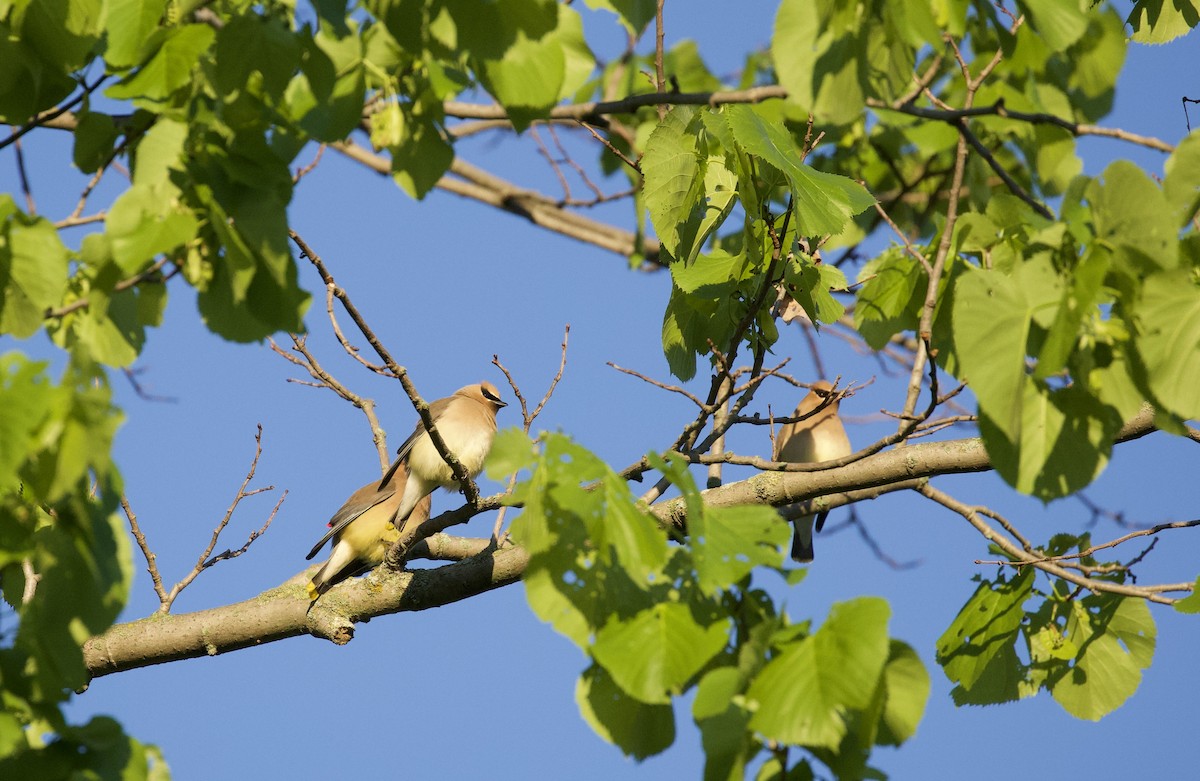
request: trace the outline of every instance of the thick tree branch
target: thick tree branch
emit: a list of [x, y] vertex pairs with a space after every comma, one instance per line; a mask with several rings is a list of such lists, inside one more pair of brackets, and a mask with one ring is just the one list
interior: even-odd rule
[[344, 644], [354, 636], [354, 624], [375, 616], [440, 607], [519, 580], [529, 558], [522, 548], [510, 548], [439, 568], [396, 573], [380, 568], [369, 578], [352, 580], [325, 595], [312, 610], [300, 578], [240, 603], [192, 613], [155, 616], [115, 626], [86, 643], [83, 650], [86, 667], [93, 678], [158, 663], [215, 655], [308, 633]]
[[[442, 177], [436, 184], [437, 188], [499, 208], [526, 219], [535, 225], [627, 257], [639, 250], [652, 263], [658, 256], [661, 247], [656, 239], [643, 238], [640, 248], [634, 233], [568, 211], [548, 196], [523, 188], [487, 173], [457, 158], [449, 174]], [[385, 176], [391, 176], [391, 161], [349, 141], [332, 145], [335, 150]]]
[[[701, 492], [706, 504], [719, 507], [753, 504], [767, 504], [776, 507], [830, 494], [882, 486], [901, 480], [986, 471], [993, 467], [980, 438], [970, 438], [940, 442], [929, 442], [880, 452], [844, 466], [808, 472], [771, 472], [759, 474], [745, 480]], [[1123, 427], [1115, 441], [1122, 442], [1138, 438], [1154, 431], [1152, 410], [1147, 406], [1135, 419]], [[651, 508], [656, 516], [666, 524], [681, 527], [686, 524], [686, 505], [681, 497]]]
[[[303, 587], [307, 571], [281, 586], [241, 603], [188, 614], [160, 615], [112, 627], [108, 632], [85, 643], [85, 661], [92, 677], [170, 661], [222, 653], [308, 633], [343, 644], [353, 638], [354, 624], [374, 616], [443, 606], [519, 580], [529, 560], [521, 547], [503, 547], [497, 551], [489, 540], [470, 542], [436, 533], [486, 510], [498, 507], [501, 495], [438, 516], [421, 525], [425, 538], [421, 553], [433, 558], [455, 558], [479, 549], [479, 555], [438, 569], [395, 572], [381, 566], [368, 578], [350, 580], [332, 590], [308, 611], [310, 604]], [[830, 508], [875, 497], [893, 490], [924, 487], [929, 476], [982, 471], [992, 468], [979, 438], [920, 444], [881, 453], [840, 468], [808, 473], [770, 473], [702, 492], [706, 504], [717, 507], [744, 504], [790, 505], [820, 496], [819, 505]], [[682, 527], [687, 523], [684, 501], [680, 498], [651, 508], [662, 522]], [[1116, 441], [1127, 441], [1153, 432], [1153, 413], [1148, 407], [1121, 431]]]

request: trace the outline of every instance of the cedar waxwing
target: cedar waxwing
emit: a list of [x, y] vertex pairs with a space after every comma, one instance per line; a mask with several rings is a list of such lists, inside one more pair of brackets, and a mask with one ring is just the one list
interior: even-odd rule
[[[339, 582], [373, 568], [382, 562], [388, 549], [398, 536], [390, 523], [402, 498], [407, 472], [403, 468], [394, 471], [393, 478], [382, 488], [373, 482], [356, 490], [329, 521], [329, 531], [317, 542], [305, 559], [311, 560], [329, 539], [333, 538], [332, 552], [325, 564], [316, 572], [308, 586], [309, 600], [314, 600]], [[421, 521], [429, 517], [431, 501], [426, 497], [417, 504], [412, 514]]]
[[[495, 386], [488, 382], [462, 387], [449, 397], [434, 401], [429, 406], [430, 414], [445, 444], [472, 477], [478, 475], [491, 448], [496, 430], [496, 413], [507, 404], [501, 400]], [[419, 419], [414, 431], [398, 450], [396, 459], [380, 484], [381, 489], [403, 463], [408, 472], [402, 500], [395, 513], [394, 524], [398, 533], [403, 530], [406, 521], [416, 504], [438, 487], [452, 488], [457, 485], [450, 467], [439, 454]]]
[[[775, 460], [794, 463], [816, 463], [844, 457], [852, 452], [843, 424], [837, 414], [839, 402], [835, 399], [806, 420], [783, 425], [776, 440]], [[813, 561], [813, 541], [814, 519], [817, 532], [823, 527], [828, 511], [806, 516], [793, 520], [794, 530], [791, 558], [799, 564]], [[818, 408], [828, 397], [833, 386], [824, 380], [813, 383], [812, 388], [793, 413], [793, 417], [800, 417]]]

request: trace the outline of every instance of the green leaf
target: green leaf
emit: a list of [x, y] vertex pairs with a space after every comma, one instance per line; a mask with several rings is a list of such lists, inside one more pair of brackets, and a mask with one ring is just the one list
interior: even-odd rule
[[1173, 606], [1175, 610], [1181, 613], [1191, 614], [1200, 613], [1200, 576], [1193, 585], [1192, 593], [1189, 596], [1179, 599]]
[[23, 17], [19, 24], [21, 39], [40, 55], [43, 60], [67, 72], [78, 70], [87, 63], [103, 29], [105, 10], [103, 0], [32, 0], [17, 5], [23, 8]]
[[456, 0], [448, 4], [458, 28], [460, 43], [478, 62], [476, 71], [483, 85], [504, 107], [517, 130], [523, 130], [533, 119], [544, 116], [566, 90], [566, 78], [569, 56], [573, 79], [578, 77], [581, 40], [575, 25], [569, 21], [564, 24], [558, 3], [542, 0], [499, 0], [488, 7]]
[[758, 566], [777, 568], [782, 566], [782, 550], [789, 538], [789, 527], [771, 507], [748, 506], [720, 507], [705, 507], [702, 512], [688, 518], [689, 535], [698, 581], [703, 592], [710, 595], [739, 581]]
[[563, 87], [566, 62], [562, 47], [554, 41], [545, 42], [523, 39], [508, 50], [504, 59], [483, 61], [480, 75], [486, 89], [504, 106], [509, 117], [518, 131], [523, 130], [534, 119], [545, 115], [556, 102]]
[[1164, 165], [1163, 189], [1169, 203], [1175, 214], [1176, 225], [1184, 227], [1192, 220], [1200, 206], [1200, 129], [1189, 135], [1180, 143]]
[[[60, 303], [66, 290], [68, 275], [68, 253], [53, 225], [48, 220], [16, 214], [0, 224], [0, 333], [9, 333], [18, 338], [26, 338], [37, 332], [43, 324], [46, 311]], [[0, 196], [5, 202], [12, 203], [8, 196]]]
[[705, 757], [704, 781], [726, 781], [743, 778], [746, 763], [753, 750], [748, 728], [751, 714], [746, 710], [740, 690], [741, 676], [736, 667], [721, 667], [710, 671], [701, 679], [693, 705], [693, 716], [700, 730]]
[[793, 259], [784, 266], [787, 293], [802, 307], [812, 323], [819, 328], [820, 323], [832, 323], [841, 318], [845, 311], [844, 305], [832, 296], [831, 289], [845, 290], [848, 282], [840, 269], [821, 262], [815, 262], [813, 258], [798, 250], [793, 255]]
[[31, 49], [28, 44], [20, 40], [7, 24], [0, 22], [0, 121], [14, 125], [22, 124], [39, 112], [50, 108], [69, 95], [77, 86], [68, 69], [60, 64], [50, 64]]
[[196, 235], [199, 225], [196, 216], [177, 199], [178, 193], [172, 186], [156, 186], [134, 185], [122, 194], [107, 213], [105, 220], [106, 233], [110, 240], [113, 257], [123, 271], [129, 274], [135, 273], [158, 254], [169, 252], [189, 241]]
[[527, 433], [514, 426], [498, 431], [485, 463], [486, 474], [489, 478], [498, 482], [523, 469], [527, 469], [536, 463], [538, 454], [536, 445], [529, 437]]
[[285, 283], [279, 284], [267, 273], [255, 273], [249, 286], [241, 296], [236, 293], [227, 263], [216, 263], [208, 287], [197, 297], [200, 313], [209, 330], [224, 338], [238, 342], [254, 342], [280, 331], [302, 332], [304, 328], [303, 316], [312, 298], [302, 290], [297, 285], [295, 263], [288, 263]]
[[[88, 300], [88, 306], [67, 315], [63, 321], [63, 332], [55, 335], [56, 341], [70, 349], [76, 344], [84, 346], [90, 359], [109, 366], [125, 367], [131, 365], [140, 353], [145, 341], [145, 325], [157, 323], [161, 313], [164, 286], [152, 282], [120, 291], [114, 291], [115, 285], [121, 281], [121, 271], [114, 263], [103, 267], [89, 282], [89, 286], [84, 292]], [[91, 234], [89, 244], [104, 244], [104, 234]]]
[[525, 502], [523, 513], [513, 521], [512, 535], [530, 554], [530, 561], [523, 578], [527, 598], [534, 613], [586, 651], [596, 630], [613, 617], [630, 617], [652, 604], [644, 583], [635, 583], [621, 564], [611, 564], [612, 556], [598, 554], [595, 540], [604, 540], [607, 510], [604, 492], [583, 488], [612, 473], [602, 461], [561, 434], [542, 434], [542, 453], [530, 479], [517, 487]]
[[1200, 418], [1200, 395], [1196, 392], [1200, 385], [1200, 362], [1195, 357], [1200, 354], [1200, 288], [1191, 272], [1181, 270], [1155, 274], [1146, 279], [1140, 295], [1136, 313], [1139, 325], [1135, 341], [1139, 356], [1146, 369], [1149, 384], [1157, 400], [1170, 411], [1185, 419]]
[[1088, 22], [1087, 9], [1077, 0], [1036, 0], [1032, 2], [1021, 2], [1020, 6], [1030, 17], [1032, 26], [1052, 50], [1064, 51], [1078, 40], [1085, 32]]
[[80, 647], [86, 640], [108, 628], [124, 605], [132, 577], [131, 546], [126, 532], [116, 516], [105, 512], [95, 501], [80, 497], [82, 492], [56, 509], [56, 523], [43, 526], [35, 535], [38, 554], [33, 564], [40, 577], [36, 599], [23, 606], [16, 643], [21, 647], [29, 649], [37, 660], [38, 684], [48, 691], [78, 688], [88, 680]]
[[650, 704], [669, 702], [668, 694], [675, 693], [728, 643], [730, 626], [726, 619], [705, 625], [699, 624], [687, 605], [679, 603], [659, 603], [628, 620], [613, 620], [606, 624], [597, 634], [591, 649], [593, 657], [612, 677], [622, 690], [635, 699]]
[[363, 42], [359, 36], [350, 34], [338, 39], [333, 32], [323, 30], [310, 39], [301, 39], [300, 72], [292, 79], [284, 94], [291, 116], [297, 120], [305, 132], [321, 142], [340, 141], [352, 132], [361, 121], [365, 84], [363, 69]]
[[[712, 333], [712, 326], [720, 324], [713, 322], [712, 312], [696, 308], [696, 301], [673, 286], [670, 298], [664, 314], [662, 333], [663, 350], [671, 373], [685, 382], [696, 375], [696, 355], [709, 350], [701, 336]], [[719, 343], [723, 343], [719, 339], [713, 338]]]
[[916, 651], [910, 646], [898, 640], [891, 640], [888, 660], [884, 668], [883, 683], [886, 688], [886, 698], [876, 743], [882, 745], [899, 746], [913, 736], [923, 716], [931, 687], [929, 674]]
[[863, 186], [844, 176], [817, 171], [805, 165], [791, 135], [779, 126], [764, 121], [751, 105], [729, 105], [723, 109], [735, 138], [749, 153], [761, 158], [785, 174], [791, 186], [797, 225], [801, 235], [816, 236], [840, 233], [855, 215], [870, 207], [876, 201]]
[[1094, 594], [1086, 598], [1066, 603], [1069, 610], [1066, 632], [1068, 638], [1080, 652], [1070, 665], [1065, 664], [1047, 683], [1055, 700], [1069, 713], [1078, 718], [1096, 721], [1119, 707], [1136, 691], [1141, 679], [1141, 671], [1151, 664], [1156, 642], [1156, 627], [1146, 602], [1139, 598], [1129, 598], [1111, 594]]
[[1200, 19], [1200, 11], [1193, 0], [1137, 0], [1126, 21], [1134, 31], [1132, 39], [1138, 43], [1151, 44], [1159, 44], [1168, 42], [1186, 34], [1195, 27]]
[[1065, 289], [1054, 319], [1038, 357], [1037, 365], [1033, 375], [1036, 379], [1044, 379], [1056, 374], [1064, 368], [1078, 340], [1080, 329], [1085, 320], [1096, 313], [1102, 284], [1110, 266], [1110, 254], [1094, 244], [1087, 249], [1075, 268], [1070, 285]]
[[975, 270], [958, 278], [953, 306], [955, 353], [961, 364], [962, 378], [969, 381], [978, 400], [981, 413], [986, 414], [1000, 431], [1012, 441], [1019, 440], [1022, 410], [1021, 404], [1025, 370], [1026, 344], [1032, 313], [1025, 291], [1009, 277], [998, 271]]
[[586, 84], [596, 67], [595, 56], [587, 45], [581, 16], [576, 10], [564, 4], [558, 6], [559, 14], [558, 25], [551, 37], [562, 49], [564, 60], [564, 72], [558, 100], [570, 99]]
[[621, 749], [623, 753], [640, 760], [662, 752], [673, 744], [675, 736], [674, 715], [670, 704], [646, 704], [630, 697], [621, 690], [603, 668], [593, 664], [579, 679], [576, 689], [576, 702], [585, 721], [604, 739]]
[[80, 114], [75, 131], [74, 139], [73, 162], [83, 173], [93, 173], [112, 157], [114, 146], [119, 134], [111, 117], [106, 114], [88, 111]]
[[[698, 112], [693, 106], [674, 106], [659, 123], [648, 139], [641, 165], [645, 180], [643, 194], [655, 231], [667, 252], [673, 257], [679, 257], [680, 234], [687, 223], [699, 221], [694, 215], [703, 199], [705, 167], [708, 155], [701, 145], [700, 133], [703, 126]], [[686, 259], [689, 252], [684, 252], [681, 259]]]
[[634, 36], [640, 35], [648, 23], [655, 18], [656, 8], [655, 0], [584, 0], [588, 8], [608, 10], [617, 15], [620, 22]]
[[192, 83], [192, 74], [201, 56], [214, 43], [216, 32], [206, 24], [188, 24], [166, 30], [157, 51], [137, 70], [105, 90], [105, 95], [115, 100], [142, 100], [154, 104], [166, 101], [176, 91]]
[[1119, 160], [1106, 167], [1101, 179], [1093, 180], [1086, 193], [1092, 207], [1097, 237], [1121, 249], [1123, 256], [1130, 258], [1131, 274], [1135, 277], [1158, 270], [1175, 268], [1178, 264], [1178, 221], [1162, 190], [1135, 164], [1126, 160]]
[[887, 624], [890, 611], [886, 602], [880, 598], [862, 597], [852, 601], [835, 604], [826, 622], [815, 634], [787, 648], [764, 667], [750, 687], [748, 698], [758, 704], [750, 726], [768, 737], [784, 743], [835, 749], [846, 734], [848, 710], [865, 708], [871, 701], [888, 656]]
[[1000, 475], [1018, 490], [1046, 501], [1074, 493], [1089, 484], [1105, 467], [1111, 454], [1113, 440], [1122, 422], [1113, 408], [1105, 406], [1077, 385], [1051, 391], [1042, 383], [1026, 377], [1019, 392], [1020, 426], [1017, 437], [1011, 437], [1001, 430], [985, 412], [981, 416], [979, 426], [985, 446]]
[[668, 554], [667, 539], [654, 517], [637, 506], [626, 481], [610, 471], [604, 478], [605, 515], [603, 524], [593, 530], [593, 543], [600, 551], [603, 558], [611, 548], [612, 565], [623, 567], [635, 584], [648, 586], [654, 573], [659, 572], [666, 562]]
[[915, 259], [901, 248], [891, 247], [867, 263], [862, 269], [858, 277], [860, 284], [854, 310], [854, 324], [872, 349], [881, 350], [893, 336], [905, 330], [916, 330], [919, 320], [919, 307], [924, 299], [925, 289], [923, 271]]
[[117, 69], [129, 68], [140, 63], [148, 40], [158, 27], [166, 6], [166, 0], [109, 0], [107, 4], [106, 44], [104, 58], [108, 65]]
[[455, 156], [453, 147], [445, 138], [435, 122], [428, 119], [414, 120], [405, 124], [406, 134], [390, 149], [393, 177], [396, 182], [409, 196], [419, 200], [434, 188], [452, 164]]
[[989, 666], [996, 660], [1016, 662], [1016, 658], [1007, 654], [1014, 646], [1024, 614], [1023, 604], [1032, 596], [1033, 570], [1028, 567], [1009, 580], [983, 581], [936, 643], [936, 657], [948, 678], [967, 691], [971, 691], [980, 680]]
[[300, 66], [301, 47], [295, 35], [277, 18], [243, 15], [232, 18], [219, 30], [214, 51], [215, 57], [214, 82], [220, 92], [229, 94], [252, 88], [252, 74], [261, 74], [261, 87], [273, 98], [281, 97], [293, 75]]
[[44, 373], [46, 363], [29, 361], [20, 353], [10, 352], [0, 356], [0, 416], [0, 490], [16, 489], [20, 482], [18, 469], [32, 453], [35, 435], [50, 411], [52, 388]]
[[677, 261], [670, 263], [671, 275], [676, 285], [683, 293], [692, 294], [696, 293], [713, 297], [723, 297], [727, 295], [731, 284], [741, 280], [748, 262], [742, 253], [733, 254], [716, 248], [712, 253], [701, 255], [692, 263]]
[[868, 47], [865, 41], [857, 40], [853, 32], [834, 29], [821, 15], [829, 9], [807, 0], [782, 0], [777, 13], [771, 45], [771, 51], [780, 83], [787, 89], [789, 101], [797, 103], [802, 109], [813, 112], [821, 121], [833, 124], [850, 123], [861, 114], [865, 98], [859, 78], [860, 59]]
[[113, 437], [123, 418], [120, 412], [111, 404], [111, 391], [102, 372], [96, 365], [77, 362], [68, 366], [59, 392], [53, 394], [51, 411], [39, 436], [41, 449], [22, 475], [29, 486], [44, 502], [53, 503], [62, 500], [82, 485], [91, 486], [94, 477], [106, 475], [112, 470], [110, 459]]

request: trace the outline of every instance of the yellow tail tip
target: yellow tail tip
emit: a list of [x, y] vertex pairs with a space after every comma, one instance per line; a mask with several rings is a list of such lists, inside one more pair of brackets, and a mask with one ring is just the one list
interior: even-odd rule
[[310, 582], [306, 586], [308, 597], [310, 601], [315, 601], [320, 595], [315, 583]]

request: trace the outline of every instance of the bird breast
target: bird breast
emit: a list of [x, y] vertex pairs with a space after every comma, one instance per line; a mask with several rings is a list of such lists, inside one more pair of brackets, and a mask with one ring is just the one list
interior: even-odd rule
[[[449, 449], [460, 461], [473, 478], [482, 471], [485, 458], [490, 450], [495, 434], [495, 423], [488, 427], [481, 427], [476, 420], [460, 423], [444, 418], [437, 422], [437, 429]], [[445, 487], [452, 487], [456, 485], [451, 469], [441, 458], [426, 432], [416, 440], [409, 456], [410, 470]]]

